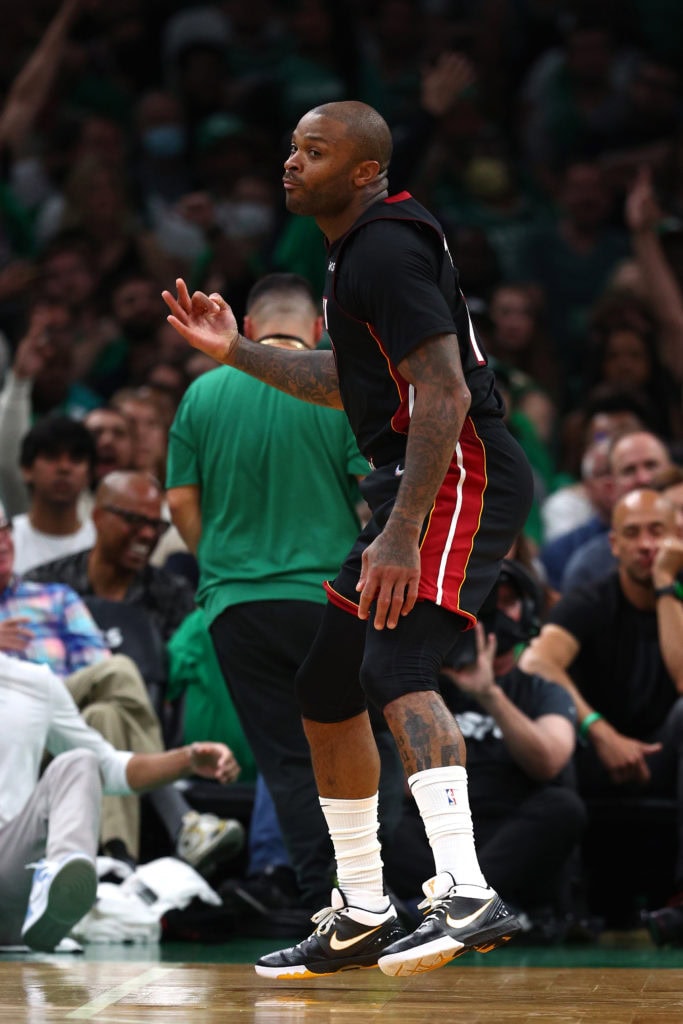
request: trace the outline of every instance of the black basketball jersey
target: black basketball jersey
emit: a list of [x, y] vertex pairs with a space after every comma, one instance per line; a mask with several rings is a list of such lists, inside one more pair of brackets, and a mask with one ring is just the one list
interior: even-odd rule
[[437, 220], [406, 191], [371, 205], [347, 232], [329, 246], [324, 301], [325, 321], [335, 355], [342, 401], [362, 453], [377, 467], [403, 456], [414, 394], [411, 386], [396, 369], [403, 358], [425, 339], [446, 333], [456, 333], [465, 379], [471, 394], [470, 416], [503, 416], [503, 405], [484, 351], [475, 332], [443, 232]]

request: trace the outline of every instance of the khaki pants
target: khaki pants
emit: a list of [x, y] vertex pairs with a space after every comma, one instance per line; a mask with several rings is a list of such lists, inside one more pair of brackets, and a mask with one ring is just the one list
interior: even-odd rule
[[[149, 698], [144, 681], [133, 661], [125, 655], [113, 655], [111, 658], [80, 670], [65, 678], [65, 683], [86, 722], [112, 744], [113, 748], [140, 753], [154, 753], [164, 750], [160, 724]], [[138, 796], [107, 796], [103, 798], [100, 837], [103, 844], [114, 838], [122, 840], [131, 854], [137, 859], [139, 851], [140, 811]]]

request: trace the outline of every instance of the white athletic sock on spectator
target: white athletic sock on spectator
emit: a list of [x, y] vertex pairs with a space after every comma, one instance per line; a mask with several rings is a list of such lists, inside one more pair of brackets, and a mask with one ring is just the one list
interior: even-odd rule
[[390, 901], [384, 893], [383, 880], [383, 867], [378, 836], [378, 794], [362, 799], [337, 799], [321, 797], [320, 802], [334, 847], [336, 861], [338, 886], [349, 904], [375, 912], [380, 912], [387, 909]]
[[427, 836], [434, 855], [436, 872], [448, 871], [459, 886], [487, 887], [487, 883], [481, 871], [476, 854], [467, 786], [467, 772], [463, 766], [445, 766], [420, 771], [409, 777], [408, 782], [424, 823]]

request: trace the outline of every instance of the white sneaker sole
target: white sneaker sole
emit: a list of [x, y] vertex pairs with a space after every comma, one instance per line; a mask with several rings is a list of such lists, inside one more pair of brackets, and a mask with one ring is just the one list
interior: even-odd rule
[[455, 958], [465, 950], [465, 945], [452, 938], [445, 936], [413, 948], [379, 957], [378, 964], [380, 970], [386, 975], [403, 977], [434, 970], [443, 966]]
[[[275, 967], [270, 967], [256, 964], [254, 965], [255, 971], [261, 977], [281, 979], [313, 977], [313, 973], [308, 970], [304, 965], [299, 965]], [[324, 975], [314, 975], [318, 977]]]
[[473, 950], [483, 953], [489, 952], [507, 942], [518, 930], [517, 925], [510, 925], [505, 929], [492, 927], [487, 930], [483, 929], [480, 937], [471, 944], [465, 944], [449, 936], [445, 936], [412, 948], [380, 957], [378, 963], [380, 970], [385, 974], [392, 976], [409, 976], [437, 969], [463, 954]]
[[97, 889], [97, 877], [94, 864], [87, 857], [75, 856], [62, 865], [52, 879], [48, 891], [46, 904], [41, 914], [22, 930], [22, 938], [30, 948], [42, 951], [51, 951], [70, 930], [90, 909], [95, 902]]
[[255, 971], [259, 976], [283, 980], [292, 979], [312, 979], [326, 977], [354, 970], [361, 970], [376, 969], [377, 963], [368, 965], [352, 964], [327, 971], [312, 971], [304, 965], [273, 967], [256, 964], [254, 966]]

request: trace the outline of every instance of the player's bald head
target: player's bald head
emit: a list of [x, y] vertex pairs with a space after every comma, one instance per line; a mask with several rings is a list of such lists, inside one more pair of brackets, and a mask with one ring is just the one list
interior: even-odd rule
[[355, 142], [358, 160], [374, 160], [379, 162], [381, 172], [387, 169], [391, 158], [393, 145], [389, 126], [376, 109], [359, 101], [340, 101], [321, 105], [308, 112], [332, 120], [344, 126], [346, 136]]

